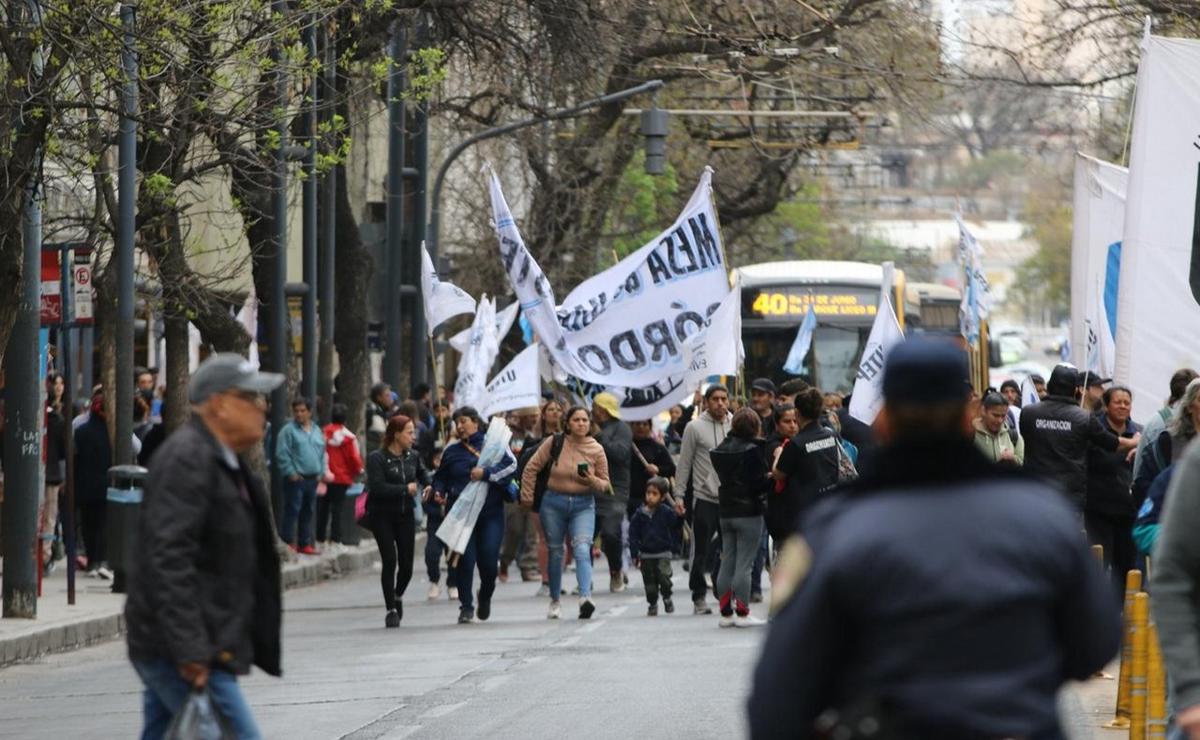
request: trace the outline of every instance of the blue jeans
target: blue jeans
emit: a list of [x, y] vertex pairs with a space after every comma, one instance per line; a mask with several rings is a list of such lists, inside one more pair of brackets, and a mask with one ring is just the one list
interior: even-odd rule
[[[426, 511], [426, 526], [427, 536], [424, 553], [428, 579], [432, 585], [439, 583], [441, 575], [440, 569], [441, 561], [446, 551], [446, 545], [435, 535], [444, 520], [444, 514], [435, 507], [433, 512]], [[446, 582], [448, 587], [453, 586], [457, 589], [457, 568], [448, 564]]]
[[[302, 478], [295, 481], [285, 479], [284, 484], [285, 505], [280, 535], [284, 541], [301, 548], [315, 543], [314, 524], [317, 482], [316, 478]], [[296, 537], [297, 525], [299, 530]]]
[[590, 598], [592, 586], [592, 572], [591, 551], [595, 530], [595, 497], [591, 495], [565, 495], [547, 490], [539, 512], [549, 551], [549, 587], [552, 601], [557, 601], [561, 592], [563, 571], [564, 541], [569, 531], [576, 567], [576, 576], [581, 598]]
[[[133, 666], [145, 686], [143, 697], [144, 728], [141, 736], [141, 740], [158, 740], [164, 735], [176, 713], [182, 709], [190, 694], [191, 687], [179, 674], [175, 665], [167, 659], [159, 658], [148, 661], [133, 661]], [[221, 670], [211, 670], [207, 684], [213, 703], [240, 740], [259, 740], [263, 737], [257, 726], [252, 713], [240, 689], [235, 675]]]
[[461, 609], [474, 609], [473, 581], [476, 565], [478, 565], [480, 580], [479, 600], [485, 602], [490, 601], [495, 588], [498, 571], [499, 554], [504, 532], [504, 514], [502, 508], [497, 508], [492, 511], [481, 512], [468, 545], [457, 565], [457, 587]]

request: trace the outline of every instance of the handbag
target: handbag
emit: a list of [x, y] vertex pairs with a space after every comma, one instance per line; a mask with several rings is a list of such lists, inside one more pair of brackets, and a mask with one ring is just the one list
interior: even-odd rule
[[549, 460], [537, 474], [534, 485], [533, 498], [533, 511], [538, 512], [547, 489], [551, 470], [557, 462], [564, 444], [564, 433], [556, 433], [552, 440]]
[[356, 523], [363, 528], [367, 528], [366, 521], [368, 515], [367, 510], [367, 501], [369, 493], [365, 489], [364, 483], [354, 483], [347, 490], [347, 496], [353, 496], [355, 500], [354, 507], [354, 514]]

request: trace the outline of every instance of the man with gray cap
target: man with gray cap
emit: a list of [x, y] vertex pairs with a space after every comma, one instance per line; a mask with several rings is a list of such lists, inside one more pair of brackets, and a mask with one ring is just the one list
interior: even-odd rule
[[152, 459], [138, 525], [139, 556], [131, 568], [125, 615], [130, 660], [143, 683], [144, 738], [160, 738], [193, 689], [207, 687], [216, 706], [240, 739], [262, 737], [235, 678], [256, 665], [271, 675], [281, 676], [281, 601], [280, 568], [269, 500], [261, 481], [251, 472], [244, 455], [262, 441], [265, 426], [266, 394], [284, 382], [281, 375], [258, 372], [240, 355], [224, 353], [211, 356], [193, 373], [189, 387], [193, 418], [169, 436]]
[[1120, 624], [1106, 580], [1085, 549], [1073, 508], [1044, 484], [992, 465], [974, 446], [968, 363], [965, 352], [948, 342], [916, 338], [896, 346], [887, 357], [883, 382], [884, 407], [875, 425], [882, 443], [864, 477], [813, 507], [781, 554], [773, 601], [784, 604], [775, 616], [756, 671], [749, 706], [751, 738], [856, 736], [869, 721], [880, 738], [1061, 738], [1055, 694], [1067, 679], [1085, 680], [1114, 656], [1120, 644]]

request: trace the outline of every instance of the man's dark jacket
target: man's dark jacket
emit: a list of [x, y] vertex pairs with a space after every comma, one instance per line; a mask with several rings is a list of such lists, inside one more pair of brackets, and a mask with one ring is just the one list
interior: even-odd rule
[[605, 452], [609, 469], [609, 474], [614, 496], [621, 501], [626, 501], [630, 495], [631, 475], [631, 464], [633, 440], [629, 425], [617, 419], [611, 419], [602, 424], [596, 438], [603, 448]]
[[1109, 583], [1085, 549], [1077, 517], [1067, 502], [1040, 482], [995, 467], [966, 439], [931, 438], [879, 449], [872, 469], [851, 486], [817, 504], [805, 519], [803, 533], [811, 558], [804, 580], [775, 617], [756, 670], [749, 708], [751, 739], [812, 737], [813, 720], [825, 710], [874, 705], [885, 719], [883, 736], [927, 740], [946, 738], [1061, 738], [1055, 694], [1066, 680], [1085, 680], [1118, 652], [1121, 630]]
[[645, 490], [650, 477], [637, 452], [650, 464], [659, 467], [658, 477], [673, 478], [676, 474], [676, 465], [667, 447], [651, 438], [633, 440], [633, 447], [631, 447], [629, 500], [627, 504], [627, 515], [631, 517], [644, 502]]
[[1088, 475], [1087, 471], [1089, 447], [1094, 446], [1106, 452], [1116, 451], [1119, 443], [1117, 437], [1105, 429], [1097, 417], [1091, 412], [1082, 408], [1069, 397], [1050, 395], [1042, 402], [1023, 408], [1020, 420], [1020, 433], [1025, 442], [1024, 472], [1055, 485], [1070, 498], [1076, 508], [1082, 510], [1086, 496]]
[[131, 568], [125, 613], [130, 657], [135, 660], [166, 658], [176, 664], [195, 662], [236, 673], [248, 673], [252, 664], [273, 675], [281, 675], [281, 580], [268, 499], [261, 483], [241, 457], [238, 470], [229, 465], [218, 442], [200, 419], [195, 417], [172, 434], [155, 454], [147, 480], [138, 528], [138, 555]]

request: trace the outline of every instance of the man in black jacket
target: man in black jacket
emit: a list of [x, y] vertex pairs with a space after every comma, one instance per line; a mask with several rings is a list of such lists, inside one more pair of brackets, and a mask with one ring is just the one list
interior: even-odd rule
[[1067, 496], [1078, 511], [1083, 511], [1087, 488], [1088, 450], [1093, 446], [1103, 451], [1128, 453], [1136, 448], [1140, 435], [1120, 439], [1106, 429], [1091, 411], [1080, 406], [1078, 397], [1079, 375], [1075, 368], [1065, 363], [1055, 367], [1047, 384], [1048, 395], [1043, 401], [1023, 409], [1020, 418], [1020, 434], [1025, 440], [1024, 471], [1057, 486]]
[[652, 437], [653, 426], [650, 420], [629, 421], [632, 437], [632, 458], [630, 462], [630, 486], [629, 499], [626, 509], [627, 516], [631, 517], [644, 502], [646, 487], [650, 479], [656, 476], [671, 479], [677, 474], [674, 460], [668, 449]]
[[125, 616], [130, 659], [144, 684], [144, 738], [160, 738], [193, 689], [207, 687], [218, 710], [230, 722], [238, 739], [262, 737], [235, 678], [255, 665], [272, 675], [281, 676], [281, 600], [280, 569], [267, 494], [242, 455], [261, 441], [265, 425], [265, 394], [282, 383], [284, 376], [258, 372], [238, 354], [222, 353], [207, 359], [190, 378], [189, 399], [195, 409], [192, 420], [172, 434], [156, 453], [146, 483], [138, 533], [141, 549], [131, 569]]
[[777, 590], [792, 591], [774, 620], [757, 667], [749, 707], [751, 738], [816, 737], [814, 722], [825, 713], [823, 736], [839, 737], [838, 726], [857, 729], [866, 715], [877, 720], [882, 738], [1060, 738], [1055, 693], [1067, 679], [1085, 680], [1117, 653], [1121, 628], [1104, 577], [1086, 552], [1072, 508], [1045, 485], [992, 466], [973, 445], [966, 354], [947, 342], [914, 339], [895, 347], [887, 359], [883, 385], [885, 405], [876, 424], [883, 442], [872, 467], [848, 489], [817, 504], [803, 522], [803, 539], [789, 542], [779, 564]]
[[623, 524], [630, 492], [631, 459], [633, 442], [630, 428], [620, 417], [619, 401], [612, 393], [602, 392], [593, 399], [592, 415], [599, 428], [596, 438], [604, 449], [608, 464], [611, 483], [611, 492], [596, 494], [596, 531], [601, 535], [601, 547], [608, 561], [610, 570], [610, 590], [615, 593], [625, 590], [623, 563]]

